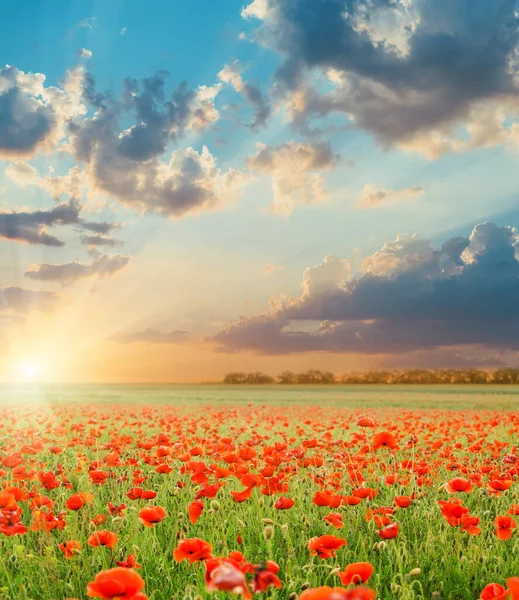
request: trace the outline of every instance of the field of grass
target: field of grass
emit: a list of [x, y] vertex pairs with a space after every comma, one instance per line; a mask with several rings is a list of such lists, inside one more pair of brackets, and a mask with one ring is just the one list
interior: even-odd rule
[[[0, 598], [22, 600], [60, 600], [92, 597], [145, 600], [245, 597], [315, 600], [423, 599], [470, 600], [481, 598], [519, 598], [514, 577], [519, 575], [519, 497], [519, 418], [517, 392], [512, 388], [470, 393], [458, 389], [428, 390], [275, 390], [284, 397], [272, 399], [263, 390], [193, 389], [189, 392], [171, 388], [82, 391], [62, 388], [51, 397], [26, 394], [27, 402], [3, 403], [0, 431]], [[350, 583], [349, 571], [360, 572]]]

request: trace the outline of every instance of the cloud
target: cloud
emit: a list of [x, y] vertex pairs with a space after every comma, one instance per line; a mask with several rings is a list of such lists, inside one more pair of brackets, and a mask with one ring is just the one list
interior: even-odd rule
[[[212, 209], [234, 199], [239, 189], [249, 181], [249, 176], [241, 171], [230, 169], [224, 173], [217, 165], [215, 159], [205, 145], [200, 153], [192, 148], [175, 150], [165, 162], [163, 156], [169, 143], [176, 140], [187, 131], [202, 131], [219, 117], [213, 103], [219, 88], [202, 86], [192, 92], [184, 82], [167, 97], [165, 90], [166, 73], [160, 72], [140, 82], [130, 79], [125, 81], [122, 99], [117, 100], [97, 92], [91, 75], [85, 77], [84, 92], [90, 103], [97, 109], [93, 117], [80, 121], [71, 126], [71, 147], [76, 158], [85, 168], [89, 183], [94, 189], [115, 197], [121, 202], [144, 212], [152, 212], [178, 218], [189, 213]], [[133, 119], [133, 123], [121, 129], [122, 119]]]
[[277, 354], [307, 352], [350, 352], [374, 355], [397, 354], [461, 346], [501, 350], [519, 350], [519, 318], [516, 308], [519, 301], [519, 235], [514, 228], [485, 223], [475, 226], [469, 238], [458, 237], [449, 239], [439, 248], [417, 237], [402, 235], [365, 260], [360, 273], [354, 274], [342, 266], [336, 256], [327, 257], [322, 264], [305, 271], [301, 297], [272, 303], [273, 312], [236, 321], [210, 339], [224, 351], [233, 352], [247, 350], [263, 354]]
[[112, 335], [109, 339], [114, 342], [122, 344], [139, 343], [177, 344], [185, 342], [190, 333], [186, 330], [175, 330], [164, 333], [151, 328], [148, 328], [141, 331], [122, 333]]
[[5, 175], [19, 186], [24, 187], [31, 185], [38, 185], [40, 180], [38, 170], [34, 167], [24, 162], [14, 162], [5, 167]]
[[87, 17], [79, 22], [77, 26], [77, 27], [82, 28], [87, 28], [92, 29], [95, 24], [97, 20], [97, 17], [93, 16], [89, 17]]
[[0, 310], [7, 310], [24, 313], [35, 310], [44, 311], [51, 310], [59, 297], [52, 292], [44, 291], [33, 291], [14, 286], [0, 288]]
[[252, 171], [271, 176], [274, 199], [270, 209], [277, 214], [286, 215], [291, 214], [296, 204], [314, 204], [323, 201], [327, 195], [324, 186], [324, 178], [321, 172], [331, 170], [337, 164], [339, 157], [333, 153], [330, 144], [326, 142], [300, 142], [290, 141], [283, 144], [272, 146], [259, 145], [259, 151], [247, 161], [248, 168]]
[[59, 141], [65, 134], [65, 125], [72, 119], [85, 113], [85, 107], [81, 101], [82, 69], [78, 67], [67, 72], [61, 88], [53, 87], [45, 87], [45, 75], [38, 73], [26, 73], [8, 65], [0, 70], [0, 158], [23, 158], [32, 156], [40, 149], [54, 149]]
[[259, 87], [250, 84], [245, 82], [242, 77], [243, 68], [239, 61], [234, 61], [232, 64], [224, 66], [222, 70], [218, 73], [218, 78], [223, 82], [232, 85], [236, 92], [240, 93], [246, 101], [256, 110], [252, 121], [249, 125], [253, 130], [257, 130], [265, 126], [271, 113], [271, 108], [268, 101], [263, 95]]
[[64, 242], [52, 235], [48, 234], [47, 227], [59, 225], [67, 225], [78, 223], [81, 206], [75, 200], [68, 203], [57, 204], [52, 210], [41, 210], [12, 212], [0, 211], [0, 238], [35, 244], [51, 246], [63, 246]]
[[[255, 0], [241, 12], [244, 18], [254, 18], [263, 21], [255, 36], [261, 43], [274, 47], [284, 61], [275, 74], [275, 89], [292, 101], [294, 121], [303, 128], [311, 119], [341, 112], [355, 125], [370, 133], [384, 146], [398, 146], [406, 150], [425, 153], [431, 159], [447, 152], [459, 152], [479, 146], [493, 145], [515, 137], [509, 118], [519, 114], [519, 90], [516, 76], [519, 52], [519, 17], [515, 0], [456, 0], [450, 3], [443, 0]], [[459, 125], [465, 126], [465, 134], [459, 135]], [[327, 86], [319, 85], [322, 77], [327, 78]]]
[[24, 275], [32, 280], [60, 282], [64, 284], [70, 284], [82, 279], [93, 277], [109, 277], [125, 267], [130, 260], [130, 256], [118, 254], [113, 255], [97, 255], [90, 264], [86, 264], [78, 262], [72, 262], [59, 265], [55, 264], [47, 264], [31, 265]]
[[126, 35], [127, 31], [127, 27], [125, 26], [121, 29], [120, 34], [122, 36]]
[[283, 270], [284, 267], [281, 265], [276, 265], [270, 264], [266, 266], [263, 271], [266, 274], [270, 274], [274, 272], [275, 271]]
[[360, 201], [357, 205], [358, 208], [373, 208], [381, 205], [410, 199], [423, 194], [424, 188], [417, 185], [412, 186], [398, 190], [394, 190], [379, 188], [372, 184], [368, 184], [363, 187]]
[[120, 245], [121, 242], [109, 236], [103, 235], [98, 233], [81, 236], [81, 243], [87, 245], [91, 247], [104, 246], [113, 246]]
[[81, 58], [88, 59], [92, 58], [93, 53], [92, 52], [92, 51], [85, 48], [83, 48], [78, 52], [78, 56]]

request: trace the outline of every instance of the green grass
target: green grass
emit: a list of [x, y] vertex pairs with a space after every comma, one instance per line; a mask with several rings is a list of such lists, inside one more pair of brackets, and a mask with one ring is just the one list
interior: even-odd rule
[[[472, 396], [458, 390], [432, 391], [390, 389], [375, 396], [376, 390], [359, 389], [341, 394], [333, 390], [285, 390], [283, 398], [269, 398], [264, 389], [238, 390], [237, 394], [249, 393], [249, 397], [231, 397], [235, 391], [219, 387], [192, 390], [188, 405], [176, 398], [177, 390], [159, 388], [155, 398], [148, 387], [135, 393], [124, 409], [128, 422], [114, 412], [110, 403], [115, 392], [121, 402], [121, 389], [100, 391], [104, 396], [96, 406], [76, 392], [76, 404], [61, 396], [51, 405], [32, 403], [26, 410], [4, 409], [0, 439], [1, 457], [40, 438], [46, 448], [55, 442], [66, 448], [57, 457], [44, 450], [34, 456], [23, 455], [29, 469], [55, 471], [59, 463], [74, 489], [43, 490], [35, 480], [26, 484], [53, 499], [55, 513], [64, 510], [66, 500], [74, 491], [94, 492], [95, 503], [76, 512], [68, 511], [66, 529], [7, 537], [0, 535], [0, 599], [63, 600], [67, 598], [86, 598], [86, 586], [98, 572], [111, 567], [132, 552], [136, 553], [149, 600], [206, 598], [203, 564], [175, 563], [172, 554], [179, 536], [203, 538], [212, 544], [215, 556], [227, 556], [231, 550], [241, 550], [251, 563], [272, 559], [281, 566], [282, 591], [270, 590], [265, 596], [283, 599], [298, 595], [306, 586], [341, 585], [332, 570], [352, 562], [370, 561], [376, 569], [370, 583], [382, 600], [444, 598], [450, 600], [473, 600], [488, 582], [504, 583], [507, 577], [519, 574], [519, 537], [516, 532], [510, 541], [501, 541], [493, 535], [495, 515], [506, 513], [512, 502], [517, 502], [518, 481], [500, 497], [490, 497], [483, 488], [461, 496], [472, 512], [481, 518], [481, 536], [472, 537], [448, 525], [442, 517], [436, 501], [450, 499], [440, 484], [459, 474], [446, 468], [453, 460], [477, 472], [484, 463], [503, 469], [502, 455], [518, 442], [519, 414], [474, 412], [477, 407], [518, 406], [517, 395], [511, 389]], [[307, 452], [308, 456], [323, 454], [324, 467], [299, 468], [290, 479], [288, 495], [297, 502], [291, 510], [278, 511], [272, 506], [279, 496], [264, 496], [255, 488], [250, 500], [237, 505], [228, 491], [244, 489], [237, 479], [229, 477], [214, 501], [205, 498], [205, 512], [194, 526], [187, 520], [187, 507], [200, 487], [179, 471], [183, 463], [172, 459], [173, 473], [160, 475], [144, 460], [154, 452], [140, 449], [135, 444], [164, 432], [175, 442], [205, 447], [209, 455], [193, 459], [224, 464], [210, 449], [216, 439], [227, 436], [237, 439], [238, 447], [257, 433], [268, 437], [255, 448], [281, 441], [298, 448], [303, 439], [325, 440], [323, 434], [328, 427], [334, 440], [346, 441], [350, 455], [357, 456], [363, 443], [350, 443], [358, 414], [374, 414], [382, 423], [380, 430], [395, 426], [402, 448], [395, 453], [382, 450], [365, 455], [376, 461], [372, 470], [366, 462], [366, 485], [381, 490], [373, 501], [334, 509], [313, 505], [312, 498], [319, 488], [312, 478], [336, 471], [345, 472], [350, 460], [335, 458], [339, 447], [329, 446]], [[92, 486], [86, 468], [77, 472], [78, 454], [85, 454], [87, 461], [100, 460], [111, 450], [106, 445], [127, 434], [133, 440], [121, 449], [121, 459], [135, 457], [148, 480], [141, 486], [159, 493], [155, 501], [131, 501], [126, 497], [134, 467], [102, 468], [130, 481], [108, 479], [104, 486]], [[366, 507], [392, 505], [394, 496], [424, 491], [427, 496], [394, 514], [400, 525], [399, 536], [381, 545], [374, 523], [363, 520]], [[425, 454], [432, 467], [433, 485], [419, 489], [415, 483], [394, 488], [375, 480], [383, 474], [382, 464], [392, 465], [405, 459], [419, 460]], [[106, 511], [107, 502], [128, 504], [124, 518], [109, 518], [103, 527], [120, 535], [116, 550], [89, 547], [85, 541], [94, 529], [90, 517]], [[309, 538], [329, 533], [345, 538], [349, 544], [337, 552], [337, 559], [324, 560], [310, 555], [307, 545]], [[169, 517], [151, 529], [142, 526], [137, 517], [139, 508], [158, 503], [166, 509]], [[73, 538], [82, 542], [82, 551], [73, 560], [64, 560], [57, 544]], [[421, 441], [428, 431], [452, 449], [452, 457], [429, 451], [427, 440]], [[330, 511], [343, 513], [345, 527], [341, 530], [331, 529], [322, 519]], [[84, 444], [90, 427], [107, 426], [92, 447]], [[208, 395], [230, 395], [225, 404], [205, 405]], [[495, 439], [510, 444], [497, 457], [492, 456]], [[268, 540], [264, 536], [265, 518], [273, 521], [274, 537]], [[32, 516], [26, 502], [22, 502], [24, 523], [29, 526]], [[466, 448], [481, 438], [484, 449], [478, 454]], [[417, 447], [405, 447], [405, 441], [413, 434], [421, 440]], [[418, 397], [426, 410], [411, 418]], [[84, 431], [71, 431], [74, 423], [87, 423]], [[351, 486], [345, 476], [342, 494], [350, 493]], [[264, 466], [261, 457], [252, 472]], [[408, 575], [415, 568], [421, 568], [420, 575]], [[295, 458], [282, 463], [298, 465]], [[177, 487], [177, 481], [187, 482], [184, 488]], [[98, 422], [87, 424], [93, 414]], [[11, 479], [8, 468], [3, 480]], [[223, 592], [211, 596], [224, 599]], [[236, 543], [240, 533], [244, 544]]]

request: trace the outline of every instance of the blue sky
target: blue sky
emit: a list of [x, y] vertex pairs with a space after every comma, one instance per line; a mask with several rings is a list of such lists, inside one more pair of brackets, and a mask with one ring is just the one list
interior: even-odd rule
[[[105, 2], [36, 2], [5, 2], [0, 53], [5, 70], [0, 74], [0, 124], [10, 137], [0, 138], [0, 201], [3, 213], [24, 212], [16, 221], [42, 221], [13, 235], [9, 217], [0, 217], [0, 287], [5, 291], [0, 332], [7, 342], [7, 378], [21, 361], [41, 363], [48, 379], [195, 379], [202, 359], [204, 377], [217, 378], [228, 369], [255, 366], [271, 370], [315, 364], [341, 370], [422, 360], [425, 366], [448, 360], [479, 364], [516, 360], [513, 344], [464, 335], [433, 344], [406, 343], [405, 351], [389, 348], [382, 340], [377, 351], [334, 341], [327, 347], [325, 329], [298, 346], [283, 329], [287, 321], [343, 324], [356, 319], [316, 311], [310, 320], [302, 316], [310, 294], [317, 293], [323, 306], [329, 293], [352, 292], [369, 276], [396, 281], [408, 276], [415, 249], [404, 244], [389, 271], [369, 272], [369, 258], [400, 234], [417, 234], [432, 247], [419, 259], [440, 261], [438, 273], [423, 272], [421, 281], [448, 277], [462, 285], [465, 267], [478, 263], [482, 250], [494, 255], [490, 241], [469, 241], [462, 262], [445, 268], [441, 245], [457, 235], [467, 239], [476, 226], [490, 220], [503, 229], [499, 243], [514, 245], [517, 214], [517, 105], [513, 39], [496, 45], [514, 3], [478, 0], [477, 11], [461, 0], [452, 14], [437, 0], [424, 12], [421, 2], [397, 3], [391, 8], [376, 0], [256, 0], [248, 5], [235, 1], [155, 2], [152, 7], [141, 0]], [[332, 280], [311, 283], [329, 254], [348, 266], [326, 274]], [[167, 366], [151, 370], [143, 355], [168, 356]], [[48, 121], [48, 132], [32, 131], [32, 110]], [[59, 204], [72, 213], [67, 223], [48, 213]], [[31, 301], [15, 303], [6, 288], [19, 287]], [[498, 284], [487, 279], [484, 296], [501, 293]], [[301, 312], [268, 301], [289, 297]], [[2, 94], [16, 93], [16, 103], [2, 108]], [[81, 189], [72, 188], [71, 168], [80, 174]], [[282, 336], [271, 339], [265, 327], [280, 326]], [[102, 355], [107, 366], [100, 369], [91, 356]], [[79, 332], [73, 343], [66, 336], [68, 326]], [[56, 359], [47, 359], [49, 339]], [[60, 242], [41, 241], [48, 232]]]

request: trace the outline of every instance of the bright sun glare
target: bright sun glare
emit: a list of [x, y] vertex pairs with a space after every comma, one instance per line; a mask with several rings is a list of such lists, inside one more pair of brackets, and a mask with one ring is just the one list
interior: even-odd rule
[[34, 363], [27, 362], [20, 365], [20, 374], [24, 380], [34, 380], [41, 374], [41, 370], [39, 366]]

